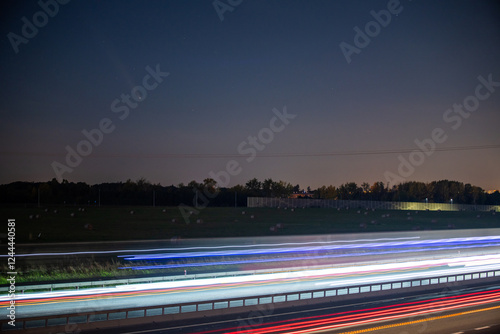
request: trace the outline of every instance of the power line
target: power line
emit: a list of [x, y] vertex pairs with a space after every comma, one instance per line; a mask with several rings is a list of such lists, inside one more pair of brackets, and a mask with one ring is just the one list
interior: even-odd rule
[[[302, 152], [298, 153], [258, 153], [256, 157], [265, 158], [290, 158], [313, 157], [353, 156], [374, 155], [397, 154], [410, 153], [414, 151], [421, 151], [419, 148], [412, 148], [391, 149], [373, 150], [355, 150], [309, 153]], [[171, 158], [194, 159], [240, 158], [245, 157], [248, 155], [240, 154], [214, 153], [212, 154], [206, 153], [179, 153], [137, 154], [115, 153], [95, 153], [85, 157], [102, 158], [140, 158], [163, 159]], [[459, 151], [467, 151], [491, 149], [499, 149], [500, 145], [479, 145], [477, 146], [437, 147], [431, 150], [436, 152]], [[0, 156], [32, 156], [55, 157], [63, 157], [67, 154], [42, 152], [0, 151]]]

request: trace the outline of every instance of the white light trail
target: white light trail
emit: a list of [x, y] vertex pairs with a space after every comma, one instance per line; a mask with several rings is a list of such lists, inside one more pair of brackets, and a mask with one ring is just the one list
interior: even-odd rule
[[[38, 253], [16, 254], [16, 257], [47, 256], [65, 256], [78, 255], [101, 254], [108, 254], [131, 253], [166, 251], [184, 251], [193, 250], [214, 249], [221, 250], [219, 249], [238, 248], [252, 248], [276, 246], [293, 246], [306, 245], [319, 244], [352, 243], [367, 242], [390, 241], [402, 240], [421, 239], [417, 236], [415, 237], [385, 238], [369, 239], [347, 240], [324, 241], [300, 242], [268, 244], [229, 245], [209, 246], [184, 247], [174, 248], [137, 249], [135, 250], [121, 250], [99, 251], [89, 251], [67, 252], [54, 252]], [[7, 257], [7, 255], [0, 255], [0, 257]]]
[[[280, 283], [286, 283], [286, 280], [321, 278], [327, 279], [331, 276], [332, 282], [315, 283], [318, 285], [326, 285], [331, 286], [335, 285], [336, 276], [343, 275], [365, 275], [358, 277], [349, 277], [349, 285], [357, 285], [367, 283], [373, 284], [389, 282], [399, 280], [413, 279], [474, 272], [500, 269], [500, 253], [495, 255], [473, 256], [433, 260], [415, 261], [347, 267], [308, 270], [232, 277], [210, 278], [205, 279], [126, 285], [122, 285], [109, 288], [102, 288], [81, 290], [34, 293], [29, 293], [16, 296], [16, 300], [78, 296], [89, 296], [103, 294], [163, 289], [169, 289], [197, 287], [217, 287], [226, 284], [246, 284], [276, 281]], [[389, 273], [389, 271], [407, 270], [416, 268], [415, 272], [395, 273]], [[8, 295], [0, 296], [0, 301], [8, 300]], [[431, 266], [435, 270], [425, 271]], [[456, 266], [450, 268], [449, 265]], [[341, 283], [345, 286], [345, 282]]]

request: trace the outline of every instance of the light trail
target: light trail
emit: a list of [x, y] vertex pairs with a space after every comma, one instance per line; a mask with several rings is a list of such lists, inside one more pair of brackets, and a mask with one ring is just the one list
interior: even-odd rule
[[448, 245], [470, 243], [500, 242], [500, 236], [487, 236], [483, 237], [451, 238], [445, 239], [427, 240], [374, 243], [360, 244], [362, 243], [352, 243], [344, 245], [337, 245], [308, 247], [278, 248], [258, 249], [234, 251], [189, 252], [185, 253], [152, 254], [146, 255], [128, 255], [118, 256], [126, 260], [133, 261], [143, 260], [141, 261], [155, 260], [176, 259], [181, 258], [183, 259], [201, 257], [236, 256], [253, 255], [265, 255], [302, 252], [312, 252], [338, 250], [369, 248], [386, 248], [409, 247], [423, 247], [433, 245], [447, 244]]
[[[186, 305], [222, 300], [228, 297], [245, 299], [259, 296], [284, 295], [315, 291], [343, 294], [340, 289], [370, 286], [376, 290], [386, 290], [388, 282], [411, 282], [417, 279], [422, 285], [440, 283], [441, 279], [422, 281], [426, 279], [451, 276], [458, 281], [474, 283], [476, 278], [484, 278], [484, 274], [473, 276], [466, 274], [487, 272], [489, 278], [492, 270], [497, 277], [500, 269], [500, 232], [496, 230], [488, 235], [470, 237], [463, 233], [446, 235], [420, 233], [411, 238], [402, 233], [391, 238], [375, 238], [356, 236], [349, 240], [312, 241], [305, 239], [296, 239], [291, 242], [279, 243], [280, 238], [262, 244], [217, 245], [213, 243], [208, 246], [160, 248], [137, 250], [138, 254], [121, 256], [122, 260], [132, 258], [145, 261], [150, 258], [159, 262], [152, 266], [123, 267], [135, 270], [256, 263], [294, 261], [305, 261], [332, 258], [335, 266], [314, 267], [309, 269], [271, 272], [253, 275], [227, 276], [214, 278], [192, 279], [163, 282], [114, 286], [114, 287], [18, 294], [15, 298], [19, 312], [25, 317], [34, 317], [46, 314], [62, 314], [69, 309], [92, 310], [113, 310], [119, 307], [137, 307]], [[372, 315], [357, 319], [355, 313], [335, 315], [340, 321], [349, 323], [393, 320], [411, 314], [426, 314], [431, 311], [422, 304], [400, 304], [395, 311], [390, 308], [370, 311]], [[329, 330], [333, 320], [324, 318], [300, 318], [301, 328], [298, 321], [292, 322], [293, 327], [269, 329], [269, 333], [308, 333], [318, 329]], [[475, 302], [479, 308], [485, 300], [477, 296], [453, 304], [450, 300], [435, 301], [431, 307], [434, 313], [448, 311], [467, 303], [471, 308]], [[5, 294], [0, 296], [0, 316], [4, 316], [11, 297]], [[107, 252], [91, 251], [66, 253], [40, 253], [33, 256], [52, 255], [102, 254]], [[131, 254], [135, 250], [116, 250], [108, 253]], [[335, 261], [336, 258], [350, 258], [354, 260]], [[208, 256], [207, 263], [199, 260], [204, 256]], [[359, 288], [360, 298], [366, 289]], [[184, 260], [189, 260], [194, 263], [178, 263]], [[498, 301], [499, 295], [489, 299]], [[286, 323], [276, 323], [272, 326], [280, 326]], [[236, 243], [239, 239], [232, 239], [231, 243]]]
[[[189, 250], [212, 249], [239, 248], [254, 248], [258, 247], [281, 246], [306, 245], [317, 244], [347, 243], [348, 242], [368, 242], [379, 241], [402, 240], [418, 239], [421, 237], [415, 237], [385, 238], [369, 239], [347, 240], [321, 241], [301, 242], [278, 243], [272, 244], [227, 245], [213, 246], [180, 247], [176, 248], [164, 248], [129, 250], [94, 251], [63, 252], [55, 253], [56, 252], [38, 253], [16, 254], [16, 257], [47, 256], [64, 256], [79, 255], [102, 254], [132, 253], [164, 251], [184, 251]], [[8, 257], [8, 255], [0, 254], [0, 258], [4, 257]], [[131, 255], [123, 255], [127, 257]]]
[[[479, 292], [455, 296], [437, 298], [415, 302], [392, 305], [374, 308], [342, 312], [331, 314], [305, 317], [297, 319], [272, 322], [254, 326], [250, 329], [244, 329], [233, 327], [224, 329], [224, 333], [231, 334], [239, 333], [242, 334], [257, 334], [280, 333], [294, 334], [311, 333], [319, 331], [338, 329], [360, 325], [369, 324], [386, 321], [402, 319], [409, 317], [421, 316], [431, 314], [441, 313], [465, 308], [481, 306], [488, 304], [500, 302], [500, 289], [481, 292]], [[498, 309], [500, 306], [484, 307], [478, 310], [467, 311], [449, 315], [435, 316], [431, 318], [426, 318], [421, 321], [428, 321], [441, 318], [449, 317], [478, 312], [485, 310]], [[209, 331], [198, 332], [195, 334], [208, 334], [220, 332], [222, 330], [213, 330]], [[383, 328], [383, 325], [371, 329], [372, 330]], [[367, 333], [370, 329], [362, 330]], [[399, 325], [407, 324], [403, 322]]]
[[430, 251], [464, 249], [490, 247], [499, 246], [499, 244], [488, 244], [484, 245], [464, 246], [445, 247], [420, 249], [412, 249], [402, 250], [402, 249], [391, 251], [381, 251], [366, 253], [351, 253], [341, 254], [319, 255], [314, 256], [309, 255], [298, 257], [287, 257], [263, 259], [243, 260], [208, 262], [185, 263], [160, 265], [161, 264], [151, 265], [133, 266], [119, 267], [119, 269], [145, 270], [160, 269], [168, 269], [181, 268], [198, 267], [220, 265], [231, 265], [257, 263], [283, 262], [318, 259], [325, 259], [349, 257], [354, 257], [376, 255], [398, 254], [403, 253], [409, 253], [426, 252]]
[[[438, 275], [449, 275], [473, 271], [494, 270], [500, 268], [500, 254], [497, 255], [473, 256], [435, 260], [413, 261], [406, 262], [335, 268], [322, 269], [231, 277], [224, 277], [212, 279], [192, 280], [126, 285], [122, 285], [110, 288], [105, 288], [69, 291], [62, 291], [24, 294], [16, 296], [16, 304], [20, 307], [25, 303], [43, 303], [69, 301], [73, 301], [79, 298], [116, 298], [148, 295], [163, 293], [193, 291], [197, 289], [238, 288], [245, 286], [253, 286], [261, 284], [280, 284], [294, 282], [303, 283], [309, 281], [330, 279], [332, 280], [315, 284], [332, 286], [336, 284], [336, 280], [348, 276], [353, 284], [363, 284], [367, 282], [372, 284], [376, 281], [384, 282], [384, 279], [392, 281], [396, 280], [427, 277]], [[10, 300], [9, 295], [2, 295], [0, 299], [0, 306], [7, 306]], [[436, 269], [424, 273], [420, 271], [429, 268]]]

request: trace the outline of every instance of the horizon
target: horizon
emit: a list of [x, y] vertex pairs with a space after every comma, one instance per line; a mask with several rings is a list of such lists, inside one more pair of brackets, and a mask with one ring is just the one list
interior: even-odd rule
[[[95, 183], [89, 183], [82, 181], [70, 181], [65, 179], [61, 182], [54, 178], [47, 181], [21, 181], [19, 180], [0, 184], [0, 186], [15, 183], [38, 183], [42, 184], [51, 182], [55, 180], [57, 182], [62, 185], [64, 181], [71, 183], [83, 183], [91, 187], [106, 184], [117, 184], [131, 182], [136, 184], [141, 181], [152, 186], [158, 186], [166, 188], [171, 187], [179, 188], [184, 187], [189, 187], [189, 183], [194, 181], [202, 186], [204, 180], [191, 180], [187, 182], [182, 182], [175, 184], [167, 184], [155, 183], [143, 178], [135, 179], [137, 180], [128, 179], [124, 181], [119, 181]], [[332, 186], [337, 189], [344, 185], [354, 182], [360, 189], [365, 182], [360, 183], [352, 181], [347, 181], [337, 185], [331, 184], [324, 184], [317, 187], [305, 186], [284, 180], [270, 178], [274, 182], [286, 182], [294, 187], [299, 186], [299, 192], [309, 193], [317, 191], [320, 187], [328, 187]], [[470, 183], [456, 180], [435, 180], [428, 182], [412, 180], [407, 180], [402, 183], [422, 183], [426, 184], [444, 182], [456, 182], [465, 185], [469, 184], [474, 187], [479, 187], [487, 194], [491, 194], [496, 192], [500, 192], [500, 189], [486, 189]], [[236, 186], [241, 186], [245, 187], [248, 182], [253, 180], [253, 178], [245, 182], [225, 187], [219, 187], [216, 183], [215, 187], [222, 189], [230, 189]], [[395, 184], [385, 188], [387, 190], [391, 191], [400, 184]], [[374, 185], [374, 183], [368, 183], [370, 187]], [[260, 182], [266, 181], [257, 179]], [[389, 184], [384, 183], [384, 187]], [[307, 188], [310, 188], [310, 192], [308, 192]]]

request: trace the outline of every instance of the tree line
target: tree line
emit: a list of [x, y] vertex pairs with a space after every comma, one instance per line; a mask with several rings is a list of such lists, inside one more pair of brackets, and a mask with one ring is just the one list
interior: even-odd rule
[[104, 183], [92, 185], [82, 182], [69, 182], [65, 180], [59, 183], [56, 179], [46, 182], [16, 182], [0, 185], [0, 204], [18, 204], [30, 206], [43, 205], [138, 205], [177, 206], [181, 204], [193, 206], [203, 198], [209, 200], [206, 206], [246, 206], [247, 197], [271, 197], [286, 198], [290, 197], [323, 199], [346, 200], [401, 201], [439, 203], [452, 202], [458, 204], [477, 204], [500, 205], [500, 195], [499, 190], [489, 194], [479, 187], [456, 181], [441, 180], [427, 183], [414, 181], [405, 182], [390, 187], [382, 182], [376, 182], [371, 185], [365, 182], [360, 185], [354, 182], [344, 183], [337, 187], [332, 185], [303, 189], [299, 186], [283, 181], [275, 181], [269, 178], [262, 181], [254, 178], [242, 185], [225, 188], [218, 187], [215, 180], [208, 178], [200, 182], [194, 181], [184, 184], [165, 186], [151, 183], [142, 177], [135, 181], [129, 179], [125, 182]]

